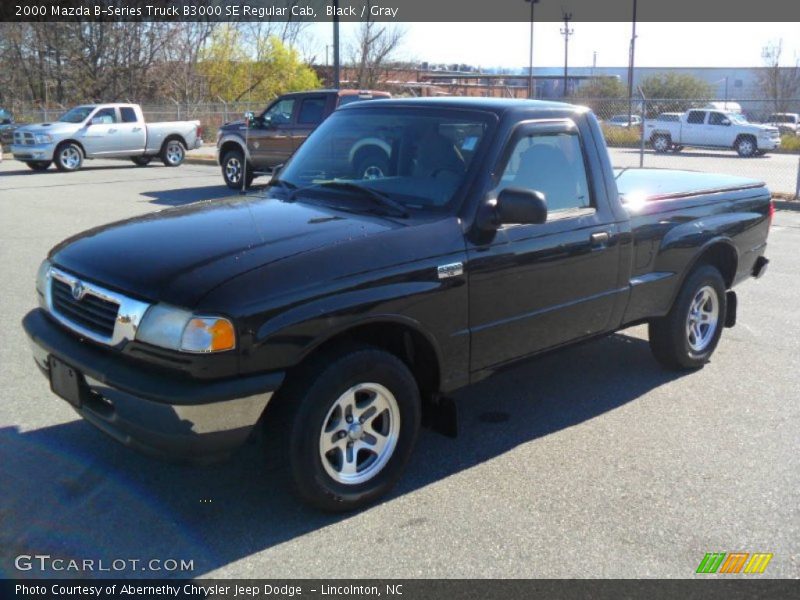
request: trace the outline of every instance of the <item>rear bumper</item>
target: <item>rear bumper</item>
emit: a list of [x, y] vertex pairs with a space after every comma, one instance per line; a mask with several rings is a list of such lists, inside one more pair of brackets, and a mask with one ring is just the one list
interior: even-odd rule
[[210, 462], [228, 456], [249, 437], [274, 393], [283, 381], [284, 374], [279, 372], [221, 380], [203, 381], [151, 368], [144, 364], [131, 362], [73, 336], [49, 318], [42, 309], [36, 309], [27, 314], [22, 324], [29, 338], [36, 364], [49, 380], [52, 356], [74, 369], [80, 382], [80, 401], [72, 406], [84, 419], [126, 446], [151, 454], [195, 462]]

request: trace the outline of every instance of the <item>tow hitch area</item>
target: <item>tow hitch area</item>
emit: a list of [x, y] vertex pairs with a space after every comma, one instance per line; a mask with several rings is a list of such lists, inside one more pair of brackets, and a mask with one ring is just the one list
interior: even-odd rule
[[752, 274], [754, 278], [759, 278], [766, 273], [769, 261], [766, 257], [761, 256], [757, 258], [753, 268]]
[[726, 291], [726, 312], [724, 325], [727, 329], [735, 326], [736, 322], [738, 301], [736, 292], [732, 291]]

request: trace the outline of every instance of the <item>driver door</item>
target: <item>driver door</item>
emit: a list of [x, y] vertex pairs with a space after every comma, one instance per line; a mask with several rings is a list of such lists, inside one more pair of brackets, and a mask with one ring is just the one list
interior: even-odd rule
[[90, 117], [84, 129], [81, 141], [86, 151], [87, 156], [100, 156], [112, 153], [116, 151], [115, 147], [117, 138], [119, 120], [116, 111], [115, 107], [106, 107], [98, 110]]
[[526, 189], [544, 194], [548, 209], [547, 222], [540, 224], [503, 224], [490, 238], [468, 246], [471, 367], [473, 371], [496, 367], [531, 354], [604, 331], [608, 326], [621, 292], [618, 283], [620, 255], [618, 226], [598, 182], [591, 179], [580, 133], [572, 121], [524, 124], [515, 132], [494, 172], [499, 174], [492, 197], [505, 187]]
[[247, 131], [248, 138], [247, 144], [251, 159], [257, 169], [271, 169], [278, 165], [284, 163], [294, 151], [292, 133], [295, 118], [296, 102], [295, 98], [284, 98], [277, 101], [264, 112], [257, 126]]

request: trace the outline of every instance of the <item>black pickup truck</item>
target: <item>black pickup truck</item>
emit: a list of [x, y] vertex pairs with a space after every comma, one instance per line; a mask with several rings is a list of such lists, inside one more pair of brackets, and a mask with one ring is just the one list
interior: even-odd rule
[[[737, 303], [732, 286], [766, 271], [765, 244], [774, 209], [764, 184], [736, 177], [653, 170], [613, 171], [596, 118], [586, 108], [533, 101], [447, 98], [393, 100], [356, 104], [336, 111], [303, 145], [262, 195], [193, 204], [93, 229], [55, 246], [41, 266], [36, 283], [40, 305], [23, 319], [37, 363], [52, 389], [89, 422], [126, 445], [173, 457], [202, 460], [228, 455], [259, 427], [302, 499], [326, 510], [352, 509], [383, 495], [397, 480], [412, 453], [423, 416], [446, 426], [454, 413], [449, 394], [512, 363], [570, 343], [648, 322], [653, 355], [668, 368], [695, 369], [710, 359], [724, 327], [735, 325]], [[364, 139], [381, 139], [390, 150], [385, 173], [354, 174], [347, 149]]]

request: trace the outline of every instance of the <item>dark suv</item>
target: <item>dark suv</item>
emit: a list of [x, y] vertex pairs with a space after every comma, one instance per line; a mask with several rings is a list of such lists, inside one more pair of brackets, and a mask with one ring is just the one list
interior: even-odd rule
[[[339, 107], [358, 101], [391, 98], [388, 92], [356, 90], [316, 90], [304, 92], [291, 93], [280, 96], [259, 115], [247, 115], [245, 119], [226, 124], [219, 130], [217, 140], [217, 159], [222, 169], [222, 175], [229, 188], [238, 189], [249, 186], [256, 175], [270, 173], [274, 168], [284, 163], [320, 123]], [[356, 159], [359, 167], [380, 169], [389, 153], [378, 144], [370, 149], [370, 157], [365, 150]]]

